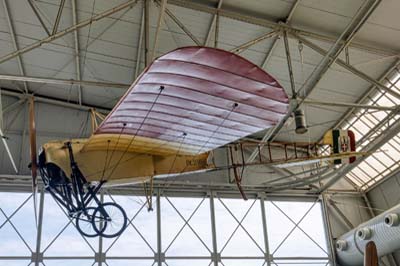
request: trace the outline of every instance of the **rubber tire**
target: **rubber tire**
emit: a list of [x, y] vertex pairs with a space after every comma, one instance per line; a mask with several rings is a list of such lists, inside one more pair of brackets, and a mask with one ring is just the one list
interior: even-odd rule
[[[88, 207], [87, 206], [86, 211], [90, 213], [90, 210], [93, 210], [92, 215], [92, 217], [86, 222], [90, 223], [93, 228], [95, 233], [94, 234], [90, 234], [86, 232], [83, 231], [80, 225], [83, 221], [85, 219], [81, 219], [81, 216], [84, 215], [84, 212], [80, 212], [76, 218], [76, 225], [78, 232], [84, 236], [89, 237], [95, 237], [99, 236], [99, 232], [97, 231], [93, 225], [93, 214], [95, 213], [96, 209], [95, 207]], [[106, 224], [103, 228], [103, 232], [105, 230], [106, 226]]]
[[107, 221], [103, 221], [105, 222], [105, 226], [100, 230], [96, 227], [94, 221], [92, 221], [93, 226], [95, 231], [101, 236], [107, 238], [113, 238], [118, 236], [122, 234], [122, 232], [126, 229], [128, 220], [127, 216], [124, 210], [121, 206], [117, 204], [112, 202], [107, 202], [109, 203], [105, 203], [98, 207], [96, 209], [93, 214], [92, 220], [93, 219], [99, 215], [101, 215], [100, 208], [100, 207], [107, 206], [113, 206], [117, 208], [122, 214], [124, 218], [123, 225], [116, 233], [110, 235], [105, 233], [105, 230], [107, 226]]

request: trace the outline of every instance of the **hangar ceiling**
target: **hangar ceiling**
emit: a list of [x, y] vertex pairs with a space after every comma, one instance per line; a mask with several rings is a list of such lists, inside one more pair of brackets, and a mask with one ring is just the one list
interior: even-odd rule
[[[293, 87], [300, 97], [299, 103], [305, 112], [309, 131], [303, 135], [294, 134], [293, 118], [288, 117], [280, 127], [255, 134], [252, 138], [270, 140], [314, 142], [320, 140], [326, 130], [335, 127], [355, 129], [362, 151], [380, 151], [388, 158], [383, 162], [377, 162], [376, 155], [356, 164], [329, 170], [319, 190], [327, 189], [333, 185], [352, 190], [366, 190], [397, 170], [399, 144], [397, 114], [400, 91], [396, 86], [398, 75], [399, 28], [396, 18], [400, 3], [394, 0], [382, 1], [277, 0], [251, 1], [222, 0], [216, 1], [173, 0], [165, 1], [118, 1], [114, 0], [66, 1], [33, 0], [27, 1], [14, 1], [2, 0], [0, 11], [0, 83], [2, 94], [4, 138], [17, 165], [18, 175], [26, 175], [29, 155], [26, 123], [27, 119], [26, 95], [35, 95], [38, 106], [36, 110], [39, 144], [55, 139], [90, 135], [89, 108], [95, 108], [102, 113], [110, 110], [145, 67], [147, 61], [179, 47], [195, 45], [213, 46], [238, 53], [263, 68], [276, 78], [291, 96]], [[1, 175], [16, 174], [2, 144]], [[354, 103], [387, 107], [383, 110], [357, 107]], [[291, 174], [274, 169], [276, 175]], [[365, 167], [377, 168], [366, 173]], [[300, 168], [299, 177], [306, 176]], [[147, 10], [148, 21], [144, 18]]]

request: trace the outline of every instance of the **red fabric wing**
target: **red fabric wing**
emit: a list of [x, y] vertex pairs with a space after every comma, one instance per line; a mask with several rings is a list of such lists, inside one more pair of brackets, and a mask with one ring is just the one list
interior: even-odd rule
[[157, 143], [176, 144], [173, 152], [182, 152], [190, 154], [197, 154], [208, 151], [277, 124], [286, 113], [288, 108], [288, 98], [284, 90], [275, 79], [263, 70], [242, 57], [232, 53], [218, 49], [203, 47], [186, 47], [175, 50], [156, 59], [142, 74], [130, 88], [96, 131], [95, 136], [106, 134], [130, 135], [134, 144], [136, 136], [140, 141], [140, 145], [146, 145], [144, 140], [157, 140]]

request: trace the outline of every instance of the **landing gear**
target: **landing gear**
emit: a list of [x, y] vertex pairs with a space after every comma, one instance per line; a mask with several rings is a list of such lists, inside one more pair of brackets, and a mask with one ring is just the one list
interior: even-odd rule
[[[86, 213], [82, 211], [77, 215], [76, 220], [76, 226], [78, 231], [83, 235], [87, 237], [95, 237], [101, 235], [101, 230], [97, 231], [94, 228], [96, 227], [93, 225], [94, 219], [94, 215], [93, 215], [96, 209], [95, 207], [90, 207], [86, 208]], [[104, 226], [103, 228], [99, 228], [104, 230], [105, 228]]]
[[124, 210], [118, 204], [109, 202], [102, 204], [96, 208], [94, 207], [90, 207], [86, 208], [86, 212], [81, 212], [77, 215], [76, 220], [76, 225], [79, 232], [83, 235], [87, 237], [94, 237], [101, 236], [107, 238], [112, 238], [118, 236], [123, 232], [127, 225], [127, 216]]
[[112, 238], [118, 236], [123, 232], [127, 225], [127, 217], [125, 211], [117, 204], [109, 202], [101, 205], [94, 211], [92, 219], [92, 223], [93, 227], [97, 234], [107, 238]]
[[[71, 178], [66, 177], [64, 173], [56, 164], [46, 163], [43, 152], [39, 157], [39, 169], [46, 189], [60, 205], [66, 208], [71, 218], [75, 218], [77, 230], [83, 235], [87, 237], [95, 237], [100, 236], [108, 238], [112, 238], [120, 235], [126, 228], [128, 221], [126, 214], [122, 207], [115, 203], [102, 203], [96, 195], [105, 182], [103, 180], [96, 183], [96, 184], [88, 182], [81, 172], [77, 164], [74, 159], [71, 142], [67, 142], [66, 146], [69, 152], [71, 165]], [[92, 203], [93, 206], [88, 206]]]

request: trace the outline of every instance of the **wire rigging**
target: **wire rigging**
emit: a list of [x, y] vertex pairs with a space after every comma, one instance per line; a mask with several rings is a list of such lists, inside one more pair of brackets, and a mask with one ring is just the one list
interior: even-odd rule
[[[143, 119], [141, 123], [125, 149], [118, 160], [115, 166], [111, 171], [111, 172], [108, 177], [109, 178], [114, 172], [124, 156], [129, 150], [130, 147], [134, 141], [137, 135], [140, 131], [145, 122], [149, 115], [152, 111], [159, 98], [165, 87], [161, 85], [159, 88], [159, 91], [156, 97], [146, 115]], [[124, 123], [124, 128], [126, 125], [126, 123]]]

